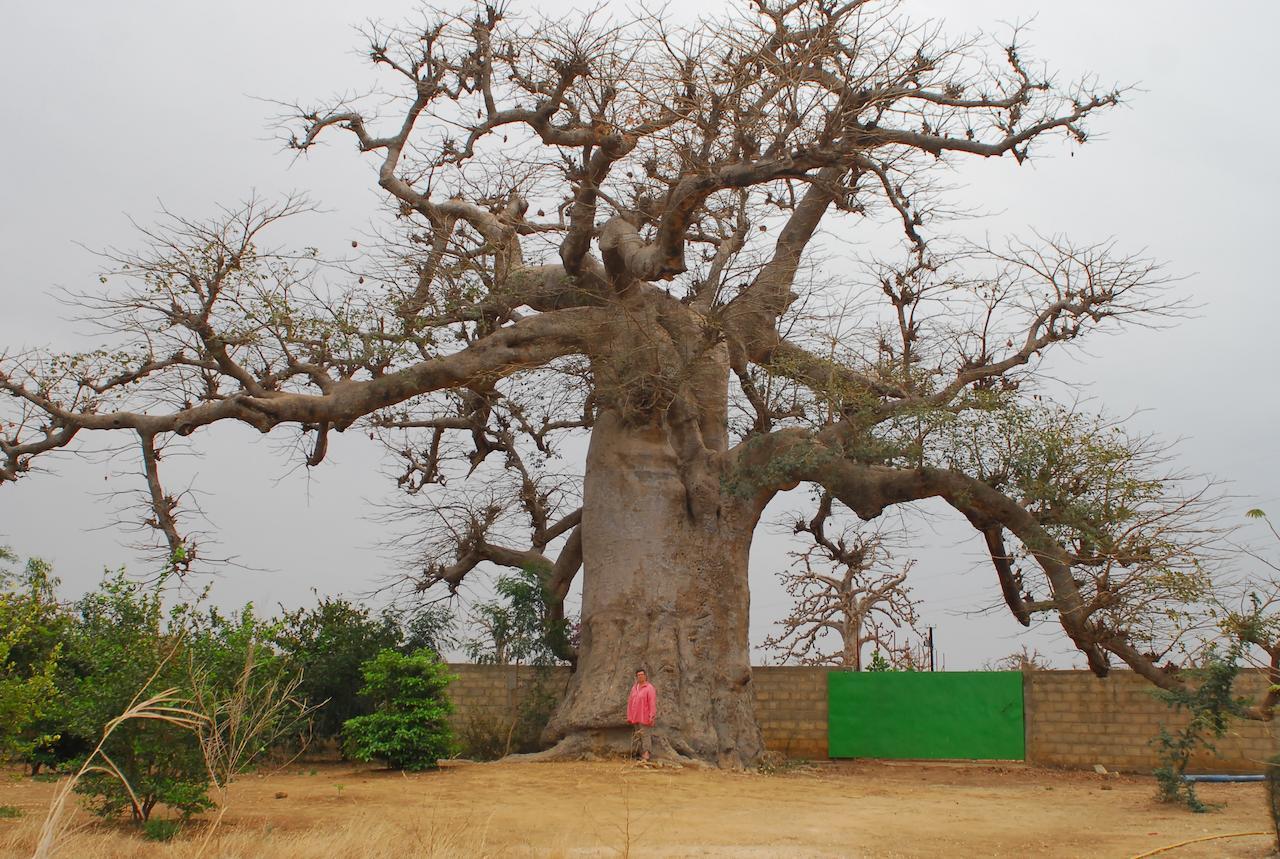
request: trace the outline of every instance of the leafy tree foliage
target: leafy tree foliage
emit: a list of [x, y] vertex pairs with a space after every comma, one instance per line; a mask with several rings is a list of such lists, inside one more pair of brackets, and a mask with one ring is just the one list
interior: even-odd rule
[[0, 759], [11, 757], [29, 758], [36, 748], [53, 740], [41, 732], [42, 722], [55, 698], [54, 672], [62, 649], [60, 638], [66, 620], [54, 594], [56, 580], [51, 577], [48, 564], [36, 558], [29, 559], [20, 571], [13, 571], [9, 565], [17, 559], [8, 549], [0, 546]]
[[439, 758], [448, 756], [453, 748], [452, 731], [447, 719], [453, 705], [444, 691], [453, 678], [433, 651], [423, 648], [404, 654], [385, 648], [360, 668], [365, 683], [360, 692], [373, 703], [373, 712], [347, 720], [342, 730], [348, 753], [358, 761], [382, 760], [394, 768], [412, 770], [434, 769]]
[[419, 607], [401, 616], [400, 621], [404, 638], [402, 645], [404, 651], [409, 652], [426, 647], [439, 655], [458, 643], [456, 630], [457, 619], [453, 610], [449, 606], [438, 604], [427, 604]]
[[[48, 564], [34, 559], [15, 572], [12, 553], [0, 549], [0, 733], [4, 753], [37, 767], [47, 765], [81, 773], [75, 787], [100, 816], [126, 813], [145, 824], [155, 808], [164, 804], [186, 817], [214, 806], [211, 788], [221, 789], [267, 750], [299, 732], [312, 712], [302, 695], [309, 694], [329, 720], [331, 737], [349, 722], [349, 747], [365, 761], [374, 757], [408, 768], [426, 768], [452, 748], [446, 718], [451, 706], [443, 692], [450, 678], [433, 649], [452, 643], [454, 616], [442, 605], [397, 615], [339, 599], [323, 598], [313, 607], [265, 620], [250, 603], [230, 614], [207, 603], [208, 591], [193, 600], [166, 606], [168, 575], [150, 584], [131, 579], [121, 570], [107, 573], [97, 588], [70, 604], [59, 604]], [[145, 699], [162, 702], [145, 717], [119, 719]], [[305, 693], [301, 688], [301, 670], [317, 675]], [[165, 707], [180, 707], [182, 718], [164, 719]]]
[[187, 684], [182, 689], [192, 707], [203, 719], [197, 729], [207, 769], [219, 788], [224, 789], [233, 777], [249, 767], [270, 748], [298, 735], [305, 740], [314, 711], [297, 692], [303, 678], [297, 665], [271, 644], [281, 629], [281, 621], [261, 619], [251, 603], [229, 616], [212, 607], [203, 612], [186, 609]]
[[[63, 732], [91, 748], [101, 736], [105, 725], [130, 708], [146, 688], [180, 688], [186, 685], [190, 642], [185, 639], [191, 612], [184, 606], [166, 613], [160, 589], [129, 580], [122, 570], [108, 575], [98, 590], [88, 593], [75, 604], [76, 621], [68, 638], [64, 672], [59, 678]], [[189, 729], [153, 718], [121, 722], [102, 748], [129, 783], [131, 790], [107, 772], [90, 771], [77, 783], [76, 791], [90, 798], [90, 807], [100, 815], [111, 816], [128, 811], [137, 822], [145, 821], [157, 805], [166, 805], [188, 816], [213, 806], [208, 791], [211, 783], [198, 737]]]
[[[78, 782], [76, 790], [89, 797], [91, 809], [107, 817], [127, 811], [137, 821], [146, 821], [157, 806], [166, 804], [186, 817], [211, 807], [210, 787], [224, 784], [283, 732], [292, 729], [303, 713], [300, 703], [288, 700], [265, 704], [272, 693], [289, 687], [295, 668], [269, 646], [277, 625], [261, 620], [251, 604], [231, 614], [203, 605], [203, 599], [164, 607], [164, 582], [148, 584], [129, 579], [122, 570], [107, 574], [100, 586], [54, 616], [48, 648], [57, 652], [50, 702], [31, 730], [32, 741], [24, 756], [36, 770], [41, 764], [76, 769], [102, 738], [106, 727], [144, 696], [160, 689], [175, 689], [179, 700], [202, 715], [197, 723], [179, 724], [151, 718], [122, 720], [115, 725], [101, 748], [129, 785], [109, 773], [91, 769]], [[50, 582], [44, 600], [56, 607]]]
[[380, 612], [345, 598], [324, 596], [318, 599], [315, 605], [283, 614], [273, 640], [293, 668], [301, 673], [302, 679], [296, 691], [314, 709], [311, 728], [315, 739], [337, 739], [348, 719], [373, 712], [373, 703], [359, 692], [362, 682], [361, 666], [387, 648], [407, 653], [423, 648], [439, 653], [455, 644], [455, 616], [449, 607], [432, 603], [399, 613], [387, 608]]
[[361, 666], [384, 650], [399, 648], [403, 642], [403, 633], [394, 616], [388, 613], [376, 614], [368, 607], [339, 597], [321, 597], [314, 606], [285, 613], [276, 641], [282, 652], [301, 671], [303, 679], [298, 691], [316, 710], [313, 726], [314, 735], [319, 739], [338, 738], [345, 721], [370, 712], [370, 705], [360, 697]]
[[[1108, 648], [1157, 685], [1176, 691], [1176, 676], [1155, 671], [1154, 665], [1163, 660], [1181, 661], [1198, 647], [1183, 638], [1198, 624], [1194, 616], [1213, 590], [1210, 569], [1221, 553], [1222, 530], [1214, 525], [1219, 512], [1212, 485], [1167, 468], [1168, 446], [1129, 431], [1122, 425], [1097, 415], [1046, 402], [1018, 403], [1001, 391], [979, 391], [972, 409], [957, 415], [932, 415], [911, 431], [923, 439], [921, 456], [928, 462], [965, 472], [1013, 497], [1063, 551], [1082, 601], [1077, 618], [1097, 629], [1124, 629], [1125, 635], [1108, 641]], [[1044, 549], [1034, 544], [1009, 547], [1001, 530], [979, 517], [972, 521], [986, 539], [1006, 605], [1024, 626], [1053, 608], [1056, 585], [1041, 562]]]
[[500, 576], [495, 587], [497, 599], [478, 603], [472, 606], [470, 617], [471, 624], [483, 633], [465, 642], [465, 649], [469, 658], [480, 664], [523, 664], [546, 665], [555, 664], [563, 653], [572, 646], [573, 626], [569, 620], [549, 620], [547, 591], [541, 577], [533, 569], [520, 569], [515, 573]]

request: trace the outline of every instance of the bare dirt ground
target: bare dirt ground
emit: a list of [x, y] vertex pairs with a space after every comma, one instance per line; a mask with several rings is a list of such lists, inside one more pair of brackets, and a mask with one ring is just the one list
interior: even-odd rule
[[[410, 775], [347, 764], [295, 764], [276, 774], [243, 777], [231, 790], [228, 813], [201, 855], [228, 859], [446, 856], [541, 857], [675, 857], [698, 856], [771, 857], [1128, 857], [1198, 836], [1268, 829], [1261, 784], [1204, 785], [1201, 798], [1224, 807], [1207, 815], [1156, 803], [1152, 779], [1007, 766], [859, 762], [799, 767], [772, 774], [644, 767], [620, 762], [458, 764], [436, 772]], [[204, 829], [193, 823], [175, 843], [142, 842], [130, 829], [87, 822], [58, 855], [87, 859], [195, 857]], [[0, 783], [0, 804], [18, 805], [25, 817], [0, 821], [0, 857], [28, 856], [54, 784], [8, 778]], [[1272, 855], [1269, 838], [1258, 836], [1187, 845], [1162, 857], [1260, 857]]]

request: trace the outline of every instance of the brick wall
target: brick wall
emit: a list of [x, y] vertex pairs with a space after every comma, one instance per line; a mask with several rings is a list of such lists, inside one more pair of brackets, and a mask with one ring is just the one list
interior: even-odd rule
[[[1156, 764], [1156, 752], [1150, 742], [1162, 723], [1173, 730], [1185, 720], [1152, 695], [1152, 686], [1131, 672], [1121, 670], [1102, 680], [1085, 671], [1049, 671], [1024, 674], [1024, 696], [1027, 762], [1041, 765], [1087, 768], [1099, 763], [1111, 770], [1149, 772]], [[769, 666], [752, 669], [757, 713], [767, 748], [794, 758], [821, 759], [827, 757], [827, 669]], [[452, 664], [451, 671], [459, 677], [448, 687], [455, 704], [454, 724], [460, 727], [473, 716], [509, 723], [536, 677], [533, 668]], [[1236, 721], [1218, 747], [1222, 757], [1200, 755], [1190, 769], [1195, 772], [1260, 772], [1261, 762], [1277, 751], [1270, 724]], [[1264, 681], [1258, 672], [1245, 672], [1239, 681], [1238, 692], [1245, 695], [1258, 693]], [[570, 678], [568, 668], [552, 668], [547, 681], [561, 693]]]
[[[1030, 672], [1023, 677], [1027, 757], [1029, 763], [1087, 769], [1098, 763], [1112, 770], [1148, 772], [1157, 765], [1156, 748], [1150, 743], [1162, 724], [1172, 730], [1185, 725], [1186, 716], [1176, 713], [1152, 694], [1153, 687], [1131, 671], [1116, 671], [1106, 678], [1098, 678], [1086, 671]], [[1189, 772], [1248, 773], [1261, 771], [1263, 760], [1280, 750], [1273, 744], [1271, 724], [1238, 720], [1231, 723], [1228, 735], [1216, 743], [1220, 755], [1202, 754], [1193, 759]], [[1237, 694], [1252, 695], [1262, 690], [1263, 678], [1259, 672], [1244, 672], [1237, 683]]]
[[[460, 730], [471, 718], [479, 719], [492, 724], [509, 725], [518, 713], [519, 704], [536, 682], [537, 673], [534, 668], [526, 666], [484, 665], [453, 663], [448, 667], [457, 678], [447, 688], [455, 710], [451, 720], [456, 730]], [[552, 667], [545, 670], [548, 687], [562, 695], [571, 673], [567, 667]]]
[[752, 668], [757, 714], [767, 748], [792, 758], [821, 759], [827, 757], [827, 668], [769, 666]]

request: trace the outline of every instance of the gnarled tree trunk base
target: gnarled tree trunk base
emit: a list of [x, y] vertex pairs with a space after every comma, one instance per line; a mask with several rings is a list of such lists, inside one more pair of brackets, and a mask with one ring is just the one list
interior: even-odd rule
[[[629, 733], [625, 742], [620, 741], [617, 737], [579, 733], [565, 738], [550, 748], [534, 753], [508, 755], [500, 760], [515, 763], [545, 763], [634, 759]], [[709, 768], [713, 765], [699, 758], [680, 754], [665, 739], [653, 736], [650, 763], [659, 766]]]

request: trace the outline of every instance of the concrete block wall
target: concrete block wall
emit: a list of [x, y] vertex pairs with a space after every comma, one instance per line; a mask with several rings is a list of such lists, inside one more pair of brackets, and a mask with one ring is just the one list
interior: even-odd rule
[[[518, 715], [520, 703], [534, 686], [538, 676], [535, 668], [527, 666], [493, 665], [480, 665], [461, 663], [450, 663], [450, 670], [457, 678], [448, 686], [448, 693], [454, 704], [454, 712], [450, 721], [458, 732], [474, 717], [490, 724], [509, 725]], [[557, 666], [544, 669], [548, 686], [558, 694], [563, 694], [570, 676], [569, 668]]]
[[[1098, 763], [1113, 771], [1149, 772], [1158, 765], [1157, 748], [1152, 742], [1162, 724], [1172, 732], [1186, 724], [1187, 716], [1173, 710], [1153, 694], [1153, 686], [1131, 671], [1116, 671], [1101, 679], [1086, 671], [1044, 671], [1024, 674], [1024, 698], [1027, 762], [1042, 765], [1087, 769]], [[1274, 744], [1271, 723], [1234, 720], [1225, 738], [1216, 742], [1219, 755], [1199, 754], [1189, 767], [1189, 772], [1260, 773], [1266, 758], [1280, 751]], [[1265, 680], [1259, 672], [1247, 671], [1237, 681], [1236, 693], [1253, 696], [1262, 691]]]
[[[1150, 744], [1162, 724], [1173, 730], [1185, 724], [1185, 715], [1176, 713], [1152, 694], [1152, 686], [1130, 671], [1117, 671], [1102, 679], [1084, 671], [1045, 671], [1024, 674], [1024, 700], [1027, 762], [1040, 765], [1088, 769], [1098, 763], [1113, 771], [1148, 772], [1157, 765], [1156, 747]], [[793, 758], [820, 759], [827, 758], [827, 668], [765, 666], [753, 668], [756, 710], [767, 748]], [[536, 681], [535, 669], [527, 667], [451, 664], [451, 671], [459, 677], [448, 688], [455, 705], [454, 724], [460, 730], [473, 715], [507, 725], [516, 716], [520, 703]], [[1227, 736], [1217, 743], [1221, 757], [1200, 754], [1191, 765], [1192, 772], [1259, 773], [1266, 758], [1278, 752], [1270, 723], [1234, 721]], [[1255, 695], [1263, 689], [1264, 679], [1259, 672], [1243, 672], [1237, 687], [1238, 694]], [[567, 667], [548, 668], [551, 688], [562, 695], [570, 676]]]
[[767, 749], [781, 753], [791, 758], [824, 759], [828, 753], [827, 668], [781, 666], [766, 666], [752, 668], [757, 718], [760, 724]]

